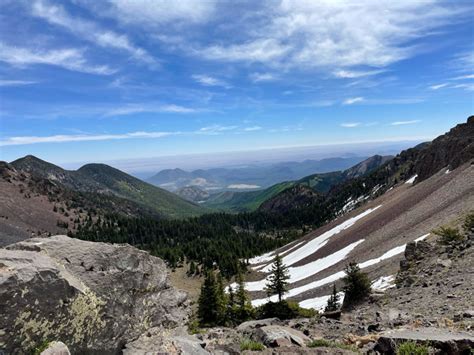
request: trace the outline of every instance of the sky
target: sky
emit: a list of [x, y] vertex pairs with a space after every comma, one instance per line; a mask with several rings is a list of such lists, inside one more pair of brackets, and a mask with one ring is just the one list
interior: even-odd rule
[[55, 163], [111, 161], [241, 151], [251, 159], [249, 151], [279, 147], [321, 146], [344, 143], [364, 143], [430, 140], [474, 114], [474, 5], [473, 1], [402, 0], [398, 1], [360, 0], [237, 1], [67, 0], [0, 0], [0, 160], [10, 161], [30, 153]]

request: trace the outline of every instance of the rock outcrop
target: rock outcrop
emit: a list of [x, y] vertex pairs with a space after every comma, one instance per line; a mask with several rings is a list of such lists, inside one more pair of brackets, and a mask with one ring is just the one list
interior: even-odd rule
[[115, 245], [82, 241], [64, 236], [56, 236], [48, 238], [35, 238], [11, 245], [6, 249], [0, 249], [0, 348], [9, 353], [26, 353], [45, 341], [59, 340], [65, 343], [72, 353], [93, 352], [104, 354], [118, 352], [126, 343], [135, 339], [151, 327], [171, 327], [183, 324], [186, 318], [186, 293], [175, 289], [169, 285], [166, 265], [162, 260], [128, 245]]

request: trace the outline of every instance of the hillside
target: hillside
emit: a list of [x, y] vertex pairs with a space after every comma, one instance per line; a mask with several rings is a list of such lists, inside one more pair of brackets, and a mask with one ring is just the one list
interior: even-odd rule
[[[457, 126], [432, 142], [404, 151], [369, 174], [337, 185], [330, 190], [324, 201], [314, 202], [312, 206], [296, 206], [296, 211], [287, 211], [293, 213], [303, 213], [316, 207], [341, 216], [304, 237], [276, 251], [283, 256], [283, 261], [290, 267], [291, 285], [288, 296], [300, 302], [300, 306], [315, 306], [325, 304], [330, 286], [344, 275], [343, 268], [349, 261], [356, 260], [373, 281], [389, 282], [408, 242], [430, 238], [433, 230], [467, 214], [474, 207], [474, 154], [472, 150], [474, 138], [474, 117], [470, 117], [466, 123]], [[267, 302], [263, 288], [266, 282], [265, 276], [274, 253], [249, 260], [256, 273], [247, 285], [253, 296], [255, 305]], [[281, 199], [288, 199], [283, 191]], [[428, 166], [427, 161], [433, 162]]]
[[[296, 205], [291, 205], [290, 200], [294, 202], [299, 201], [306, 201], [305, 206], [309, 203], [307, 197], [299, 196], [290, 197], [290, 195], [300, 192], [306, 194], [310, 191], [302, 187], [293, 187], [296, 185], [303, 185], [308, 187], [315, 192], [311, 195], [316, 196], [320, 193], [327, 193], [333, 186], [349, 179], [357, 178], [370, 172], [393, 157], [385, 156], [375, 155], [345, 170], [314, 174], [303, 177], [299, 180], [282, 182], [274, 185], [266, 189], [257, 191], [237, 192], [227, 191], [211, 195], [209, 199], [205, 201], [204, 205], [215, 209], [232, 212], [253, 211], [261, 207], [263, 211], [269, 208], [267, 207], [273, 205], [284, 206], [284, 199], [288, 200], [288, 205], [284, 208], [285, 210], [296, 207]], [[270, 201], [276, 196], [280, 196], [281, 201]]]
[[75, 171], [69, 171], [44, 161], [33, 156], [28, 156], [14, 161], [10, 164], [20, 171], [29, 173], [39, 177], [60, 183], [65, 187], [74, 191], [96, 193], [112, 195], [132, 201], [154, 211], [162, 216], [175, 218], [192, 216], [203, 213], [203, 209], [198, 206], [175, 195], [167, 191], [144, 182], [121, 171], [104, 164], [88, 164]]

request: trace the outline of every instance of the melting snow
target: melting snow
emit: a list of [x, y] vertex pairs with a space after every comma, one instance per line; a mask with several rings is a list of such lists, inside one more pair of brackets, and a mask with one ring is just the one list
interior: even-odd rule
[[[344, 230], [349, 228], [353, 225], [360, 219], [366, 216], [382, 206], [380, 205], [376, 207], [369, 209], [362, 213], [356, 216], [351, 218], [337, 226], [315, 238], [308, 242], [303, 246], [288, 254], [283, 257], [283, 263], [288, 266], [289, 266], [301, 260], [314, 253], [326, 244], [331, 237], [339, 233]], [[266, 267], [261, 270], [264, 272], [269, 272], [271, 269], [271, 265], [267, 265]]]
[[382, 291], [384, 291], [395, 286], [394, 281], [395, 283], [395, 275], [391, 275], [387, 276], [383, 276], [378, 279], [373, 281], [371, 285], [373, 290]]
[[[324, 295], [326, 296], [322, 296], [314, 298], [309, 299], [299, 302], [299, 305], [304, 308], [311, 308], [319, 311], [323, 311], [327, 304], [327, 302], [330, 297], [330, 295]], [[338, 293], [340, 301], [341, 302], [342, 302], [344, 297], [344, 292], [340, 292]]]
[[413, 176], [404, 183], [406, 184], [413, 184], [416, 179], [418, 176], [417, 174]]
[[[249, 264], [257, 264], [265, 262], [272, 262], [275, 256], [275, 252], [273, 251], [256, 257], [249, 259]], [[302, 244], [306, 242], [304, 241], [303, 241], [296, 244], [287, 250], [282, 253], [282, 254], [287, 253], [293, 250]], [[267, 265], [263, 265], [261, 266], [253, 267], [254, 270], [258, 270], [261, 269]]]
[[[365, 241], [362, 239], [345, 247], [334, 253], [325, 257], [321, 258], [309, 263], [302, 266], [295, 267], [291, 267], [288, 269], [290, 277], [289, 282], [292, 283], [302, 280], [315, 274], [345, 259], [348, 254], [358, 245]], [[247, 282], [245, 285], [246, 290], [251, 291], [259, 291], [263, 290], [268, 282], [268, 277], [265, 279], [253, 282]]]
[[[346, 272], [342, 271], [339, 271], [323, 279], [314, 281], [305, 285], [295, 288], [291, 289], [285, 294], [284, 298], [290, 298], [307, 291], [313, 289], [317, 288], [336, 281], [344, 277]], [[361, 269], [362, 269], [376, 264], [384, 260], [404, 252], [406, 245], [406, 244], [396, 247], [388, 251], [381, 256], [377, 258], [366, 261], [358, 264]], [[252, 305], [257, 306], [264, 304], [270, 301], [274, 302], [277, 301], [277, 296], [273, 296], [268, 298], [258, 299], [252, 301]], [[429, 233], [414, 240], [417, 242], [422, 240], [429, 236]]]
[[450, 169], [447, 169], [445, 172], [445, 174], [449, 174], [451, 172]]

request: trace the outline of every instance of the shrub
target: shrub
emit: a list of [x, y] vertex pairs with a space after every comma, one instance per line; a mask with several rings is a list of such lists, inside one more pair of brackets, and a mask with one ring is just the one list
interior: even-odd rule
[[419, 345], [414, 342], [404, 342], [398, 346], [397, 353], [397, 355], [428, 355], [429, 353], [429, 349], [427, 346], [423, 345]]
[[464, 239], [464, 236], [460, 234], [459, 230], [457, 228], [447, 227], [440, 227], [440, 228], [432, 232], [435, 234], [441, 237], [440, 242], [440, 243], [445, 244], [450, 244], [454, 242], [460, 241]]
[[310, 318], [316, 316], [316, 311], [310, 309], [306, 309], [299, 306], [298, 303], [285, 300], [281, 302], [269, 302], [261, 306], [256, 309], [258, 319], [272, 318], [275, 317], [281, 319], [291, 319], [295, 318], [302, 317]]
[[346, 266], [345, 270], [346, 276], [342, 279], [345, 285], [343, 288], [345, 295], [343, 303], [343, 308], [348, 308], [362, 301], [370, 295], [371, 289], [371, 284], [367, 274], [362, 272], [359, 267], [357, 263], [353, 262]]
[[469, 232], [474, 230], [474, 211], [471, 211], [466, 217], [463, 226], [464, 231], [468, 233]]
[[240, 350], [243, 351], [247, 350], [254, 351], [261, 351], [265, 349], [265, 347], [262, 343], [250, 340], [251, 339], [243, 339], [240, 344]]

